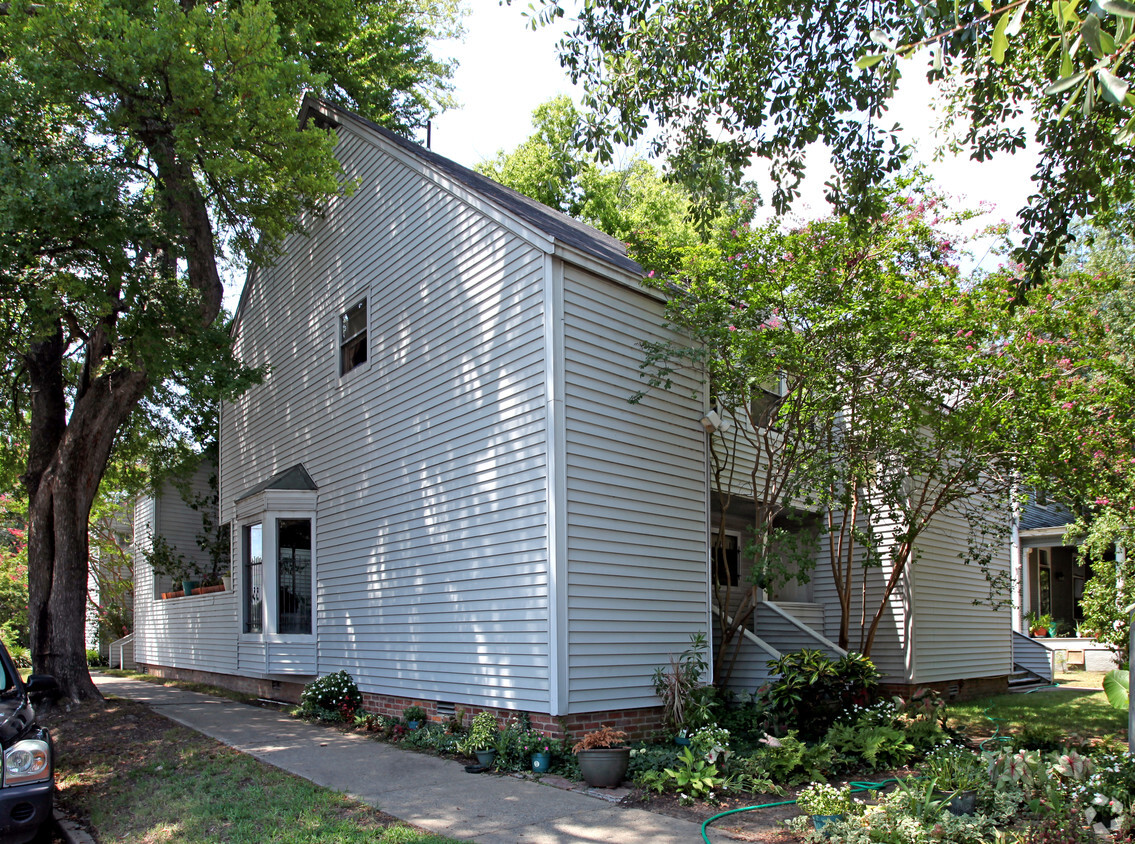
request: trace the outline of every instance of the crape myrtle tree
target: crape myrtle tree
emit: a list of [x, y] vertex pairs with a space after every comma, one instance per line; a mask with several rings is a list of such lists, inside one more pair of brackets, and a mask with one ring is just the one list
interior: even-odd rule
[[296, 111], [304, 91], [328, 94], [398, 129], [419, 124], [445, 97], [448, 68], [431, 59], [425, 44], [453, 21], [447, 0], [330, 0], [326, 2], [73, 0], [16, 1], [0, 17], [0, 279], [5, 322], [3, 466], [20, 463], [29, 503], [28, 559], [30, 644], [36, 671], [55, 674], [67, 699], [97, 697], [85, 665], [83, 636], [90, 509], [112, 449], [147, 417], [176, 435], [201, 435], [201, 419], [185, 414], [238, 392], [256, 376], [234, 361], [221, 309], [220, 258], [270, 261], [281, 240], [344, 188], [333, 155], [334, 135], [314, 127], [297, 128]]
[[[959, 277], [955, 242], [941, 228], [952, 216], [932, 194], [907, 184], [880, 194], [881, 217], [866, 228], [839, 216], [785, 230], [777, 226], [728, 228], [709, 246], [693, 251], [678, 271], [658, 284], [670, 293], [665, 316], [684, 340], [645, 344], [644, 374], [652, 387], [669, 387], [675, 370], [687, 368], [704, 375], [712, 403], [735, 424], [711, 440], [718, 491], [741, 490], [751, 511], [749, 548], [754, 574], [737, 614], [720, 620], [725, 644], [737, 640], [755, 605], [758, 590], [793, 574], [783, 570], [783, 554], [801, 558], [801, 548], [787, 542], [785, 516], [809, 511], [818, 525], [819, 559], [826, 561], [840, 604], [839, 644], [870, 654], [889, 599], [916, 558], [916, 542], [937, 519], [950, 512], [963, 515], [972, 527], [967, 561], [985, 568], [994, 594], [1001, 585], [989, 560], [1008, 527], [1006, 499], [1012, 486], [1013, 445], [1003, 434], [1008, 382], [995, 365], [994, 314], [1008, 307], [1002, 284], [969, 284]], [[717, 677], [727, 677], [733, 656], [721, 648]], [[729, 600], [719, 583], [717, 601], [724, 608]]]
[[899, 80], [900, 56], [926, 56], [925, 73], [946, 95], [959, 128], [953, 144], [979, 161], [998, 151], [1023, 150], [1030, 132], [1040, 148], [1035, 193], [1019, 217], [1025, 239], [1016, 253], [1030, 285], [1059, 256], [1071, 225], [1080, 217], [1109, 214], [1131, 199], [1135, 94], [1127, 92], [1135, 7], [1125, 0], [1080, 0], [1076, 2], [911, 0], [864, 3], [842, 0], [709, 3], [698, 0], [595, 0], [577, 8], [560, 0], [542, 0], [531, 14], [534, 25], [564, 16], [566, 5], [576, 17], [560, 44], [561, 63], [586, 92], [587, 138], [597, 150], [609, 153], [614, 143], [649, 138], [657, 152], [667, 154], [672, 172], [694, 186], [696, 197], [708, 197], [757, 158], [769, 163], [774, 184], [772, 203], [782, 214], [798, 192], [808, 145], [821, 140], [831, 151], [835, 169], [829, 196], [840, 210], [854, 209], [859, 220], [882, 212], [870, 188], [901, 169], [910, 151], [899, 143], [886, 108]]
[[[1132, 359], [1132, 330], [1135, 325], [1135, 293], [1128, 245], [1110, 243], [1108, 234], [1096, 232], [1096, 248], [1052, 273], [1030, 293], [1030, 304], [1014, 310], [1006, 323], [1003, 363], [1016, 381], [1013, 425], [1022, 444], [1021, 473], [1032, 487], [1046, 490], [1075, 509], [1077, 516], [1072, 532], [1093, 565], [1093, 575], [1084, 588], [1085, 623], [1095, 629], [1100, 638], [1126, 655], [1130, 605], [1135, 599], [1131, 531], [1135, 516], [1135, 363]], [[1126, 548], [1126, 563], [1108, 560], [1118, 543]]]

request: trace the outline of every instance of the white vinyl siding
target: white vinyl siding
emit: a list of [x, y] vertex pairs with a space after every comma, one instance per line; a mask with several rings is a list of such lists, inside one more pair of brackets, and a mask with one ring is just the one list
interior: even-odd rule
[[[190, 508], [170, 484], [162, 486], [160, 498], [140, 497], [135, 504], [135, 615], [134, 642], [135, 660], [140, 663], [230, 673], [235, 669], [236, 607], [233, 592], [221, 592], [162, 600], [159, 592], [171, 590], [167, 580], [154, 584], [154, 572], [144, 559], [144, 552], [151, 548], [154, 535], [163, 536], [174, 551], [195, 560], [203, 567], [207, 565], [207, 555], [197, 545], [197, 537], [202, 531], [201, 513]], [[209, 495], [208, 476], [214, 470], [206, 464], [192, 477], [191, 488], [196, 495]]]
[[[347, 177], [360, 183], [353, 196], [331, 202], [324, 220], [310, 220], [310, 237], [292, 237], [275, 267], [257, 270], [243, 304], [236, 338], [238, 351], [250, 364], [271, 365], [265, 382], [222, 410], [222, 506], [231, 510], [234, 499], [282, 469], [301, 463], [316, 483], [316, 662], [320, 675], [345, 668], [364, 691], [547, 711], [549, 631], [544, 367], [543, 253], [471, 205], [458, 189], [448, 190], [393, 148], [343, 128], [338, 153]], [[368, 297], [367, 370], [339, 379], [339, 316], [363, 294]], [[241, 637], [240, 673], [277, 673], [287, 666], [254, 637]]]
[[[1012, 673], [1011, 607], [993, 610], [989, 604], [990, 586], [980, 564], [963, 562], [969, 557], [969, 525], [959, 509], [953, 508], [938, 514], [916, 543], [919, 557], [912, 571], [913, 669], [912, 683], [928, 683], [970, 677], [974, 678], [1004, 676]], [[1006, 535], [992, 564], [993, 573], [1008, 571], [1010, 549]], [[1009, 518], [1008, 506], [990, 511], [989, 518]]]
[[[903, 683], [909, 681], [910, 604], [908, 568], [889, 598], [874, 642], [871, 658], [887, 682]], [[861, 639], [867, 629], [860, 624], [863, 610], [863, 577], [867, 579], [866, 609], [868, 626], [879, 605], [880, 599], [892, 569], [887, 561], [889, 542], [884, 538], [882, 553], [884, 562], [883, 566], [864, 569], [865, 552], [858, 543], [855, 548], [852, 576], [851, 604], [848, 651], [857, 652], [861, 650]], [[832, 575], [829, 551], [829, 535], [821, 533], [812, 580], [813, 601], [824, 606], [825, 637], [838, 644], [840, 606]], [[879, 535], [885, 537], [888, 531], [882, 524], [876, 528]]]
[[628, 400], [639, 388], [640, 340], [662, 338], [661, 304], [646, 295], [567, 266], [565, 270], [564, 299], [567, 580], [566, 608], [569, 711], [659, 705], [649, 682], [654, 668], [688, 646], [690, 633], [709, 633], [706, 508], [705, 434], [699, 422], [703, 400], [691, 397], [699, 385], [681, 376], [670, 391], [654, 390], [637, 406]]

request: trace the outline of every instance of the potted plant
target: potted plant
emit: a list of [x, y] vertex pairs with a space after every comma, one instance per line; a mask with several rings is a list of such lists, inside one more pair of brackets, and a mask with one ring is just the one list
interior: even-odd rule
[[467, 755], [475, 755], [482, 766], [489, 767], [494, 764], [497, 753], [498, 730], [496, 717], [489, 711], [481, 711], [474, 716], [469, 732], [464, 740], [457, 746], [460, 752]]
[[979, 755], [961, 747], [947, 744], [939, 747], [927, 755], [921, 767], [922, 774], [936, 783], [936, 797], [948, 799], [947, 808], [953, 815], [973, 815], [976, 808], [976, 791], [990, 781], [987, 762]]
[[815, 783], [804, 789], [798, 794], [796, 802], [800, 809], [810, 816], [815, 829], [820, 832], [825, 825], [844, 819], [849, 815], [857, 814], [862, 811], [862, 804], [857, 803], [851, 795], [850, 787], [837, 788], [826, 783]]
[[1049, 635], [1049, 627], [1055, 627], [1053, 617], [1049, 614], [1038, 615], [1035, 611], [1031, 611], [1026, 614], [1026, 623], [1033, 637], [1041, 638]]
[[523, 748], [530, 756], [531, 770], [536, 773], [548, 773], [551, 764], [554, 741], [536, 730], [525, 736], [523, 740]]
[[406, 707], [403, 711], [403, 717], [411, 731], [418, 729], [421, 723], [427, 720], [427, 716], [424, 708], [416, 704]]
[[573, 746], [582, 775], [589, 786], [596, 788], [615, 788], [624, 780], [629, 763], [629, 748], [626, 744], [626, 732], [602, 725], [598, 730], [587, 734]]
[[708, 710], [705, 703], [705, 693], [701, 678], [709, 669], [705, 658], [706, 642], [703, 634], [692, 634], [690, 647], [678, 656], [671, 655], [669, 665], [656, 667], [652, 680], [656, 695], [662, 700], [664, 725], [674, 734], [676, 744], [689, 746], [688, 731], [704, 724], [708, 718]]
[[143, 554], [144, 559], [148, 562], [156, 574], [170, 577], [175, 587], [181, 585], [184, 596], [189, 596], [199, 584], [201, 575], [201, 568], [196, 562], [175, 551], [163, 537], [159, 535], [152, 538], [151, 548]]

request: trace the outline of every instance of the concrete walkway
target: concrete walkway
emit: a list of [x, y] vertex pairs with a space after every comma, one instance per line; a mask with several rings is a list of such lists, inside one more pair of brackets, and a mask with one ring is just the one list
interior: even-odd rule
[[[602, 798], [513, 777], [466, 773], [462, 763], [397, 748], [385, 743], [292, 719], [281, 713], [210, 696], [96, 673], [92, 677], [103, 694], [140, 701], [172, 720], [284, 770], [366, 802], [398, 818], [439, 834], [479, 844], [583, 844], [700, 844], [700, 824], [609, 803]], [[710, 831], [712, 842], [735, 840], [724, 832]]]

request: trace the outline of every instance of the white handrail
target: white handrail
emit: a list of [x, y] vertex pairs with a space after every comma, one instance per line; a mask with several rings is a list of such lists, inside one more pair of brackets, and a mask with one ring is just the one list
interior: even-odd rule
[[[748, 639], [770, 655], [772, 659], [777, 660], [781, 658], [782, 654], [746, 627], [741, 627], [741, 631], [744, 637]], [[724, 614], [716, 604], [712, 604], [711, 608], [714, 613], [725, 618], [726, 622], [730, 624], [734, 623], [732, 617]]]
[[761, 605], [769, 608], [808, 635], [824, 645], [832, 649], [841, 656], [847, 656], [847, 651], [814, 630], [791, 614], [784, 610], [775, 603], [771, 601], [764, 601]]

